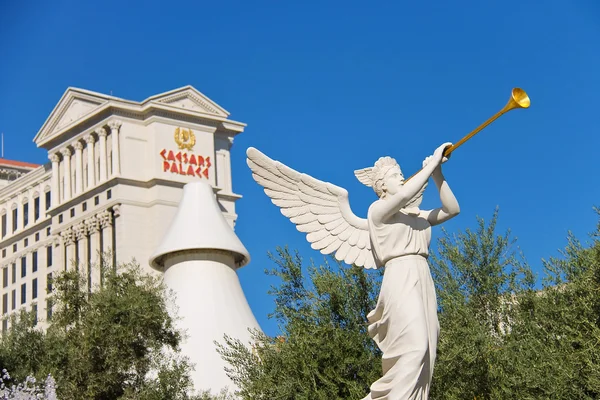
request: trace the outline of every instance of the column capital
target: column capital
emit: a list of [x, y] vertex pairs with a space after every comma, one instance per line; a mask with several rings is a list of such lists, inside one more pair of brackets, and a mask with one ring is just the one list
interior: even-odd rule
[[74, 239], [75, 239], [73, 230], [71, 229], [73, 228], [68, 228], [61, 232], [60, 235], [65, 245], [70, 245], [74, 243]]
[[78, 140], [73, 143], [73, 147], [78, 151], [82, 151], [84, 146], [83, 145], [81, 141]]
[[100, 224], [99, 219], [95, 216], [93, 216], [85, 220], [85, 223], [89, 233], [92, 234], [99, 232], [100, 228]]
[[67, 147], [65, 148], [60, 150], [61, 154], [65, 157], [70, 157], [72, 154], [72, 150]]
[[48, 155], [49, 160], [53, 163], [57, 163], [60, 162], [60, 157], [58, 153], [53, 153]]
[[80, 222], [80, 223], [74, 226], [73, 229], [75, 236], [77, 240], [81, 240], [85, 238], [86, 237], [88, 232], [86, 224], [84, 222]]
[[95, 143], [95, 137], [91, 134], [89, 134], [84, 137], [85, 142], [89, 145]]
[[119, 217], [121, 214], [121, 205], [119, 204], [117, 204], [113, 206], [112, 209], [114, 217]]
[[111, 131], [119, 130], [122, 125], [122, 121], [118, 120], [113, 120], [108, 123], [109, 128], [110, 126]]
[[95, 133], [100, 137], [105, 137], [107, 136], [107, 132], [105, 128], [99, 128], [95, 130]]
[[96, 216], [101, 227], [101, 228], [105, 228], [111, 226], [112, 226], [112, 213], [108, 210], [104, 210], [96, 215]]

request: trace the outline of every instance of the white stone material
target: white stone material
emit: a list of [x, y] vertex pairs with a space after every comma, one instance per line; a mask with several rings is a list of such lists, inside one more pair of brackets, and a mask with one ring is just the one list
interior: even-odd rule
[[83, 148], [83, 144], [79, 141], [75, 141], [73, 144], [75, 151], [76, 168], [75, 169], [75, 178], [76, 182], [75, 187], [75, 194], [80, 194], [83, 190], [83, 160], [82, 156]]
[[64, 183], [63, 200], [65, 201], [70, 200], [72, 195], [71, 172], [71, 159], [72, 151], [68, 148], [63, 148], [61, 152], [63, 156], [63, 166], [64, 164], [63, 173]]
[[49, 158], [52, 164], [52, 176], [51, 199], [51, 203], [52, 207], [56, 207], [59, 203], [60, 199], [60, 188], [59, 184], [60, 170], [59, 168], [60, 156], [56, 153], [49, 155]]
[[107, 177], [107, 147], [106, 140], [107, 134], [106, 129], [102, 128], [96, 129], [96, 133], [99, 137], [100, 169], [100, 176], [99, 181], [102, 182], [106, 181]]
[[85, 137], [87, 154], [88, 159], [87, 162], [87, 182], [86, 189], [89, 189], [95, 186], [96, 173], [95, 170], [95, 153], [94, 149], [95, 141], [94, 135], [90, 134]]
[[[392, 157], [382, 157], [371, 167], [355, 171], [356, 177], [364, 184], [374, 189], [379, 198], [369, 208], [367, 219], [359, 218], [350, 210], [347, 190], [298, 172], [269, 158], [254, 148], [247, 149], [247, 162], [256, 181], [265, 188], [265, 192], [301, 232], [305, 232], [312, 247], [326, 254], [333, 254], [339, 260], [367, 268], [387, 267], [376, 308], [368, 314], [368, 333], [382, 351], [382, 377], [372, 384], [365, 400], [424, 400], [428, 398], [436, 355], [439, 327], [437, 316], [437, 303], [434, 284], [427, 263], [428, 251], [431, 239], [431, 226], [443, 223], [459, 213], [458, 203], [441, 172], [441, 164], [447, 160], [442, 154], [451, 143], [445, 143], [423, 162], [423, 168], [409, 181], [405, 183], [400, 167]], [[419, 210], [425, 188], [431, 176], [439, 190], [442, 207], [432, 210]]]
[[122, 122], [117, 120], [109, 122], [109, 126], [111, 130], [112, 144], [112, 172], [111, 176], [116, 176], [120, 175], [120, 169], [119, 132]]
[[185, 184], [183, 196], [176, 215], [162, 241], [150, 260], [150, 264], [159, 271], [164, 271], [164, 282], [176, 295], [177, 315], [181, 318], [179, 325], [187, 331], [189, 336], [182, 345], [183, 354], [187, 355], [196, 368], [192, 374], [195, 390], [211, 389], [217, 391], [222, 388], [236, 389], [225, 373], [225, 363], [216, 351], [214, 341], [222, 342], [225, 334], [239, 339], [250, 346], [251, 337], [248, 329], [260, 329], [243, 293], [236, 270], [251, 260], [248, 252], [225, 219], [219, 207], [211, 186], [203, 181]]

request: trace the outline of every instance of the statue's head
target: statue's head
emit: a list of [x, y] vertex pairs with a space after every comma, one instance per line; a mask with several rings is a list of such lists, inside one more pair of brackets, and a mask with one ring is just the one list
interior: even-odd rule
[[395, 194], [399, 188], [404, 184], [404, 178], [399, 165], [394, 158], [387, 156], [378, 159], [374, 166], [355, 171], [355, 175], [361, 183], [373, 188], [378, 197], [383, 198], [388, 194]]

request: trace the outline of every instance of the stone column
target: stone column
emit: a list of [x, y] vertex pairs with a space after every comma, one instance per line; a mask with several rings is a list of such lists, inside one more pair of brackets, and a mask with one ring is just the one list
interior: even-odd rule
[[99, 219], [95, 216], [93, 216], [85, 221], [89, 235], [90, 247], [90, 281], [91, 287], [101, 286], [102, 282], [101, 277], [101, 261], [98, 253], [101, 247], [100, 228]]
[[71, 269], [75, 260], [75, 238], [73, 230], [69, 228], [60, 233], [62, 237], [65, 249], [65, 270]]
[[62, 239], [62, 235], [55, 235], [52, 245], [53, 267], [58, 271], [65, 270], [65, 266], [64, 255], [65, 252], [64, 243]]
[[59, 166], [60, 158], [57, 152], [49, 156], [52, 163], [52, 174], [51, 197], [51, 207], [55, 207], [59, 204], [60, 198], [60, 190], [59, 186], [60, 178]]
[[[102, 232], [102, 250], [101, 248], [102, 253], [109, 257], [104, 261], [106, 261], [107, 266], [114, 266], [112, 262], [113, 257], [112, 256], [114, 250], [113, 247], [113, 235], [112, 212], [109, 210], [105, 210], [97, 214], [98, 221]], [[109, 252], [110, 254], [104, 254]]]
[[75, 177], [75, 194], [79, 194], [83, 192], [83, 162], [82, 158], [83, 144], [78, 140], [74, 142], [73, 146], [75, 149], [75, 158], [76, 162]]
[[72, 194], [71, 189], [72, 189], [71, 182], [71, 165], [70, 158], [73, 152], [69, 148], [65, 148], [60, 151], [63, 155], [63, 162], [64, 166], [63, 170], [64, 180], [64, 187], [63, 200], [67, 201], [71, 199]]
[[224, 190], [226, 193], [232, 193], [231, 163], [230, 158], [230, 149], [233, 143], [233, 138], [228, 138], [229, 144], [227, 148], [217, 150], [216, 155], [217, 158], [216, 163], [217, 175], [216, 173], [217, 183], [218, 187]]
[[6, 206], [7, 214], [7, 237], [11, 235], [13, 231], [12, 228], [13, 220], [12, 203], [12, 199], [7, 202]]
[[91, 288], [90, 283], [89, 265], [88, 248], [87, 225], [83, 222], [81, 222], [74, 227], [74, 231], [77, 242], [78, 253], [77, 266], [79, 271], [82, 276], [84, 276], [87, 282], [88, 290]]
[[42, 182], [39, 187], [40, 198], [39, 202], [40, 206], [40, 211], [39, 216], [40, 220], [41, 220], [45, 219], [46, 215], [46, 199], [45, 182]]
[[90, 134], [85, 137], [87, 152], [88, 159], [87, 164], [88, 164], [87, 177], [87, 184], [86, 188], [89, 189], [95, 186], [96, 182], [95, 181], [96, 177], [95, 168], [96, 164], [95, 161], [95, 153], [94, 148], [95, 140], [94, 135]]
[[119, 130], [123, 122], [117, 120], [109, 122], [109, 126], [111, 130], [112, 144], [112, 172], [111, 176], [116, 176], [120, 175], [120, 162], [119, 139]]
[[18, 221], [18, 225], [17, 229], [18, 231], [22, 231], [24, 227], [24, 220], [25, 220], [23, 211], [24, 207], [23, 207], [25, 203], [29, 202], [24, 200], [27, 199], [27, 194], [22, 195], [25, 196], [20, 199], [20, 200], [18, 204], [17, 212], [18, 218], [17, 216]]
[[33, 187], [29, 187], [31, 188], [28, 188], [28, 205], [29, 203], [28, 209], [29, 217], [28, 215], [29, 222], [29, 226], [30, 226], [36, 223], [35, 217], [35, 195], [34, 197], [35, 192]]
[[106, 139], [107, 133], [104, 128], [100, 128], [96, 130], [96, 133], [99, 137], [99, 144], [100, 150], [99, 148], [100, 154], [99, 156], [100, 160], [100, 182], [106, 181], [107, 177], [107, 154]]

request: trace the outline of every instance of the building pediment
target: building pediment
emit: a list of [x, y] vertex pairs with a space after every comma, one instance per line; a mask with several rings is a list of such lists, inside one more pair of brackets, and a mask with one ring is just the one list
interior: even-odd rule
[[45, 142], [60, 134], [64, 129], [76, 124], [108, 103], [110, 98], [109, 96], [104, 96], [91, 92], [83, 91], [79, 89], [69, 88], [63, 95], [34, 139], [34, 143], [38, 144]]
[[58, 138], [77, 125], [81, 124], [110, 109], [122, 115], [132, 115], [144, 119], [156, 112], [172, 112], [184, 114], [199, 118], [217, 121], [228, 124], [226, 129], [239, 132], [243, 131], [245, 125], [228, 119], [229, 114], [226, 110], [191, 86], [187, 86], [153, 96], [140, 102], [132, 101], [98, 93], [76, 88], [69, 88], [64, 94], [34, 139], [34, 141], [38, 147], [53, 146], [59, 142]]
[[175, 90], [148, 98], [144, 103], [151, 101], [190, 111], [193, 111], [226, 118], [230, 115], [227, 111], [191, 86], [187, 86]]

